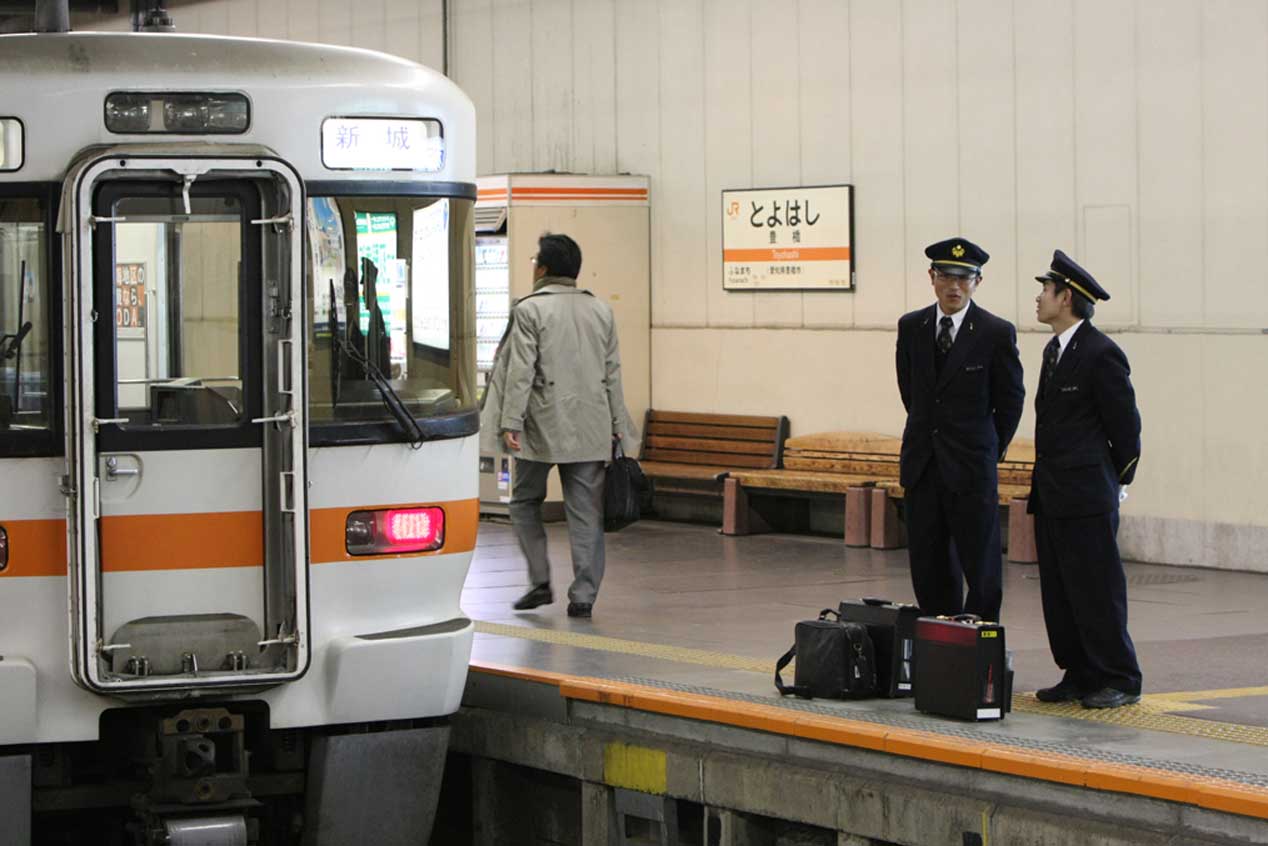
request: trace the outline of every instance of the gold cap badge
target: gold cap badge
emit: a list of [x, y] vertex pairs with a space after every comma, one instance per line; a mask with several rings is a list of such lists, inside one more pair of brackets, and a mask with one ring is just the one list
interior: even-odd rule
[[963, 257], [965, 253], [965, 250], [963, 246], [957, 243], [951, 250], [952, 255], [957, 259]]

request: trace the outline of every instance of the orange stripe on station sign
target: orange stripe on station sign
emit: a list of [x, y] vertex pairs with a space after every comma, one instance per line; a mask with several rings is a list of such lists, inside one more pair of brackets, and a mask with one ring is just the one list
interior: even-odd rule
[[851, 259], [851, 247], [790, 247], [788, 248], [754, 249], [732, 249], [724, 251], [724, 262], [773, 262], [847, 260]]
[[[423, 556], [468, 552], [474, 549], [479, 518], [479, 503], [477, 498], [452, 501], [409, 504], [384, 504], [367, 506], [312, 509], [310, 513], [310, 559], [314, 564], [353, 561], [370, 561], [378, 559]], [[444, 541], [440, 549], [429, 552], [376, 555], [350, 555], [346, 549], [345, 533], [348, 514], [357, 511], [375, 511], [424, 507], [441, 507], [445, 514]]]
[[262, 511], [118, 516], [101, 518], [101, 551], [103, 572], [117, 572], [262, 566], [264, 559], [264, 528]]
[[635, 198], [645, 198], [648, 192], [647, 188], [591, 187], [521, 187], [517, 186], [512, 189], [514, 196], [527, 196], [544, 197], [558, 195], [575, 195], [579, 196], [594, 195], [615, 196]]
[[0, 574], [0, 578], [65, 576], [67, 572], [67, 554], [66, 521], [62, 519], [24, 520], [0, 520], [0, 527], [4, 528], [8, 536], [9, 556], [8, 566]]

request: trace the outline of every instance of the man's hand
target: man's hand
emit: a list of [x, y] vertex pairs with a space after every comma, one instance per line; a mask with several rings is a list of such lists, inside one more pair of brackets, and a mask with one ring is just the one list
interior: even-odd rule
[[517, 452], [521, 450], [520, 439], [520, 432], [508, 430], [501, 433], [505, 447], [510, 451]]

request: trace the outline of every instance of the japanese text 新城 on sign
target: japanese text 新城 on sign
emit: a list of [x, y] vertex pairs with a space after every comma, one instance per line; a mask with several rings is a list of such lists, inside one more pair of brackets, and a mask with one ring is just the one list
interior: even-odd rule
[[723, 284], [727, 290], [825, 289], [836, 290], [853, 290], [852, 237], [852, 185], [723, 191]]

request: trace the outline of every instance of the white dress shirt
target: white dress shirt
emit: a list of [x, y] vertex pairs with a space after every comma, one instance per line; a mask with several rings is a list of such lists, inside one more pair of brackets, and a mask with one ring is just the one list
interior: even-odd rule
[[1058, 336], [1059, 350], [1057, 361], [1059, 364], [1060, 359], [1076, 331], [1082, 324], [1085, 321], [1081, 319], [1068, 328]]

